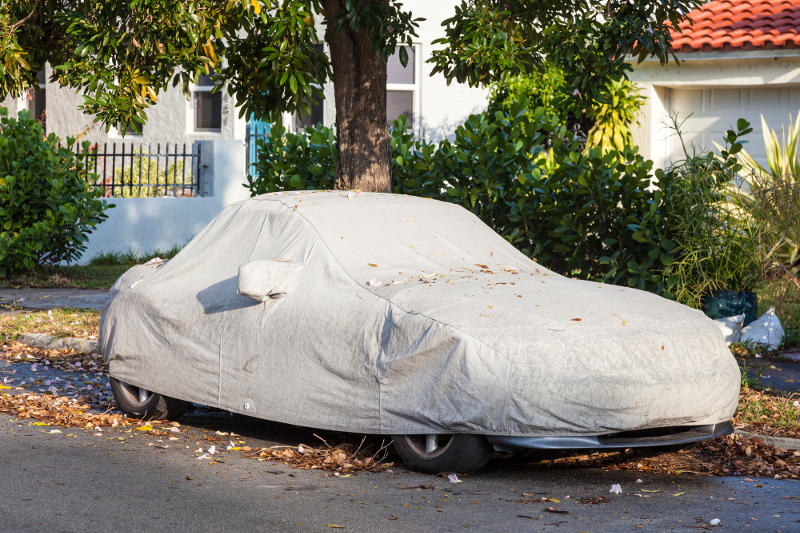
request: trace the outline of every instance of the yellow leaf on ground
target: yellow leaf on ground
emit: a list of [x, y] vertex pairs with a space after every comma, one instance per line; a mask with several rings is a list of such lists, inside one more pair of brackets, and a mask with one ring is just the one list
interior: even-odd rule
[[34, 422], [33, 425], [36, 426], [49, 426], [49, 423], [43, 422]]
[[344, 526], [329, 523], [327, 526], [328, 528], [343, 529], [346, 527]]
[[11, 389], [11, 387], [6, 385], [0, 385], [0, 389], [4, 390]]
[[148, 425], [144, 425], [136, 428], [134, 429], [141, 431], [150, 431], [154, 429], [150, 426]]

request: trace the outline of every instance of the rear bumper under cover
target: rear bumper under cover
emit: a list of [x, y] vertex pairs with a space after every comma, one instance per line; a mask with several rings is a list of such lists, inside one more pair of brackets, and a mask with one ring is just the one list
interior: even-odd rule
[[681, 426], [665, 428], [660, 428], [631, 432], [626, 432], [595, 436], [536, 437], [492, 436], [487, 437], [490, 443], [500, 452], [517, 448], [548, 449], [584, 449], [607, 448], [624, 448], [658, 446], [677, 445], [685, 444], [722, 436], [733, 433], [733, 427], [731, 421], [727, 421], [715, 424], [695, 426]]

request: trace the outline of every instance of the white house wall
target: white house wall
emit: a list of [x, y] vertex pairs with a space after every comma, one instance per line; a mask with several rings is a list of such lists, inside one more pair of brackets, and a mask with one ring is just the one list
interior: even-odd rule
[[738, 118], [745, 118], [751, 123], [754, 130], [747, 138], [746, 150], [763, 162], [765, 157], [762, 139], [761, 115], [766, 119], [770, 128], [779, 130], [781, 125], [788, 123], [790, 114], [795, 118], [800, 110], [800, 54], [795, 50], [781, 51], [728, 52], [682, 54], [680, 66], [673, 63], [662, 66], [656, 61], [648, 61], [635, 66], [631, 79], [639, 84], [648, 101], [640, 113], [640, 124], [634, 127], [634, 139], [644, 156], [653, 160], [657, 167], [662, 167], [683, 157], [683, 147], [668, 124], [670, 114], [677, 113], [679, 120], [685, 120], [681, 129], [688, 149], [711, 150], [714, 142], [720, 143], [724, 132], [736, 123]]

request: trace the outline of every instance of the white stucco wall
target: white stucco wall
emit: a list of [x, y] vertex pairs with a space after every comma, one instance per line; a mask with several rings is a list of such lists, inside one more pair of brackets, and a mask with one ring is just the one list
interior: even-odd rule
[[245, 145], [241, 140], [218, 140], [204, 144], [201, 162], [205, 168], [201, 171], [209, 174], [208, 179], [212, 180], [211, 195], [204, 197], [114, 198], [106, 199], [116, 206], [107, 210], [108, 217], [90, 234], [87, 249], [79, 260], [78, 264], [85, 264], [99, 253], [137, 251], [143, 253], [168, 249], [175, 245], [184, 245], [190, 240], [227, 205], [249, 197], [249, 191], [244, 187]]
[[788, 121], [790, 113], [796, 116], [800, 107], [800, 51], [795, 50], [686, 53], [679, 54], [680, 64], [671, 63], [663, 65], [653, 59], [634, 66], [630, 78], [640, 86], [647, 101], [640, 114], [639, 123], [633, 127], [634, 140], [645, 157], [653, 160], [656, 167], [663, 167], [682, 152], [674, 133], [668, 126], [670, 113], [677, 110], [680, 119], [687, 119], [690, 113], [694, 113], [685, 124], [687, 140], [697, 143], [701, 149], [713, 149], [712, 141], [719, 141], [720, 134], [742, 116], [750, 121], [755, 131], [748, 136], [749, 143], [746, 147], [758, 160], [763, 157], [760, 116], [764, 114], [771, 128], [780, 128], [780, 124]]

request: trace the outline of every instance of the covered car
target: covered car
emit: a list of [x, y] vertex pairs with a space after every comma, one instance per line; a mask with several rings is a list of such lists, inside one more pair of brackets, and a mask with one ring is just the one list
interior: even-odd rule
[[729, 433], [739, 391], [740, 372], [716, 325], [700, 312], [641, 290], [569, 279], [548, 270], [526, 257], [467, 210], [452, 204], [411, 196], [333, 191], [308, 191], [266, 194], [227, 207], [172, 260], [133, 267], [117, 281], [101, 319], [100, 342], [120, 408], [135, 416], [177, 416], [188, 401], [265, 419], [321, 429], [395, 436], [395, 447], [411, 466], [430, 471], [461, 471], [481, 467], [493, 450], [520, 446], [561, 448], [673, 444]]

